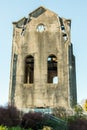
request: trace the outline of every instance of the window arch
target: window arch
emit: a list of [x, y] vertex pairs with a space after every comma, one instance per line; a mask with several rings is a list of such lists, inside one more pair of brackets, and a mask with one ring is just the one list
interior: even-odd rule
[[57, 69], [57, 57], [56, 56], [52, 54], [53, 55], [49, 55], [47, 61], [48, 74], [48, 78], [47, 76], [48, 80], [47, 79], [48, 83], [50, 83], [57, 84], [58, 82]]
[[41, 32], [45, 31], [45, 25], [41, 23], [37, 26], [37, 32]]
[[25, 74], [24, 83], [33, 83], [34, 81], [34, 57], [30, 55], [26, 57], [25, 62]]

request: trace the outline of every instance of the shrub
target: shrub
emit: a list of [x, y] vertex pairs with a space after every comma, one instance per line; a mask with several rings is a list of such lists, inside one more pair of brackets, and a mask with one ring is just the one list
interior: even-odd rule
[[74, 108], [75, 115], [78, 117], [81, 117], [83, 114], [83, 109], [81, 105], [76, 105]]
[[0, 125], [8, 126], [9, 127], [14, 126], [18, 126], [18, 125], [20, 122], [20, 116], [19, 118], [20, 113], [15, 107], [11, 106], [8, 106], [4, 108], [2, 107], [0, 107]]
[[48, 126], [44, 126], [42, 130], [52, 130], [52, 128]]
[[69, 130], [87, 130], [87, 120], [83, 118], [78, 118], [74, 120], [69, 121], [71, 120], [69, 120], [68, 124], [69, 128]]
[[27, 128], [31, 128], [35, 130], [42, 129], [44, 124], [45, 118], [45, 117], [42, 113], [36, 112], [34, 113], [30, 112], [25, 114], [24, 114], [23, 118], [22, 116], [21, 127], [22, 127], [26, 129]]

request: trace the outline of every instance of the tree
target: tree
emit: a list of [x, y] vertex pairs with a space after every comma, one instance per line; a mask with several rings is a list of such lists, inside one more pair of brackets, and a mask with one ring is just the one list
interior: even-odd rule
[[75, 115], [79, 117], [79, 116], [83, 115], [83, 109], [81, 105], [77, 105], [74, 107]]
[[87, 99], [86, 98], [84, 105], [83, 103], [83, 108], [86, 112], [87, 110]]

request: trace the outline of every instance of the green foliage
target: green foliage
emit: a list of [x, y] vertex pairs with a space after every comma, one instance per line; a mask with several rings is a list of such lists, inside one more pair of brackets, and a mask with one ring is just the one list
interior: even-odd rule
[[[20, 127], [21, 126], [14, 127], [10, 127], [2, 126], [1, 124], [0, 129], [1, 130], [25, 130], [25, 129]], [[26, 129], [28, 130], [33, 130], [30, 128]]]
[[87, 99], [86, 98], [84, 105], [83, 103], [83, 108], [86, 112], [87, 110]]
[[8, 130], [24, 130], [20, 127], [18, 126], [16, 127], [9, 127]]
[[8, 127], [8, 130], [24, 130], [24, 129], [18, 126], [16, 127]]
[[42, 130], [52, 130], [52, 128], [48, 126], [44, 126]]
[[1, 130], [8, 130], [6, 126], [2, 126], [1, 124], [0, 129]]
[[83, 107], [82, 109], [81, 105], [76, 105], [74, 108], [75, 113], [77, 116], [81, 116], [83, 113]]
[[[69, 111], [62, 107], [54, 108], [53, 111], [55, 113], [53, 113], [55, 117], [52, 116], [52, 115], [40, 113], [39, 112], [35, 112], [31, 113], [31, 112], [21, 115], [21, 119], [20, 116], [20, 112], [14, 107], [8, 106], [4, 108], [0, 107], [0, 130], [27, 130], [25, 129], [30, 130], [37, 130], [41, 129], [46, 130], [52, 129], [50, 128], [57, 130], [55, 129], [65, 130], [67, 127], [67, 122], [68, 124], [69, 130], [86, 130], [87, 128], [87, 115], [84, 114], [83, 111], [82, 107], [80, 105], [76, 105], [74, 108], [74, 114], [70, 114], [73, 112], [71, 111]], [[62, 119], [61, 118], [65, 120], [66, 121], [60, 120]], [[61, 121], [63, 122], [61, 125]], [[59, 117], [60, 119], [58, 119]], [[44, 127], [45, 126], [47, 127]]]

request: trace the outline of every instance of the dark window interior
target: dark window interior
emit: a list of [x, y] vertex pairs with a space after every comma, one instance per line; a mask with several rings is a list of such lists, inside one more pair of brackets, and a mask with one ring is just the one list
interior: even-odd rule
[[25, 81], [23, 82], [28, 83], [33, 83], [34, 81], [34, 60], [33, 56], [28, 56], [27, 58], [26, 56], [25, 63]]
[[55, 83], [53, 82], [55, 77], [57, 77], [57, 57], [54, 55], [50, 55], [48, 58], [48, 62], [47, 60], [48, 64], [48, 83]]

